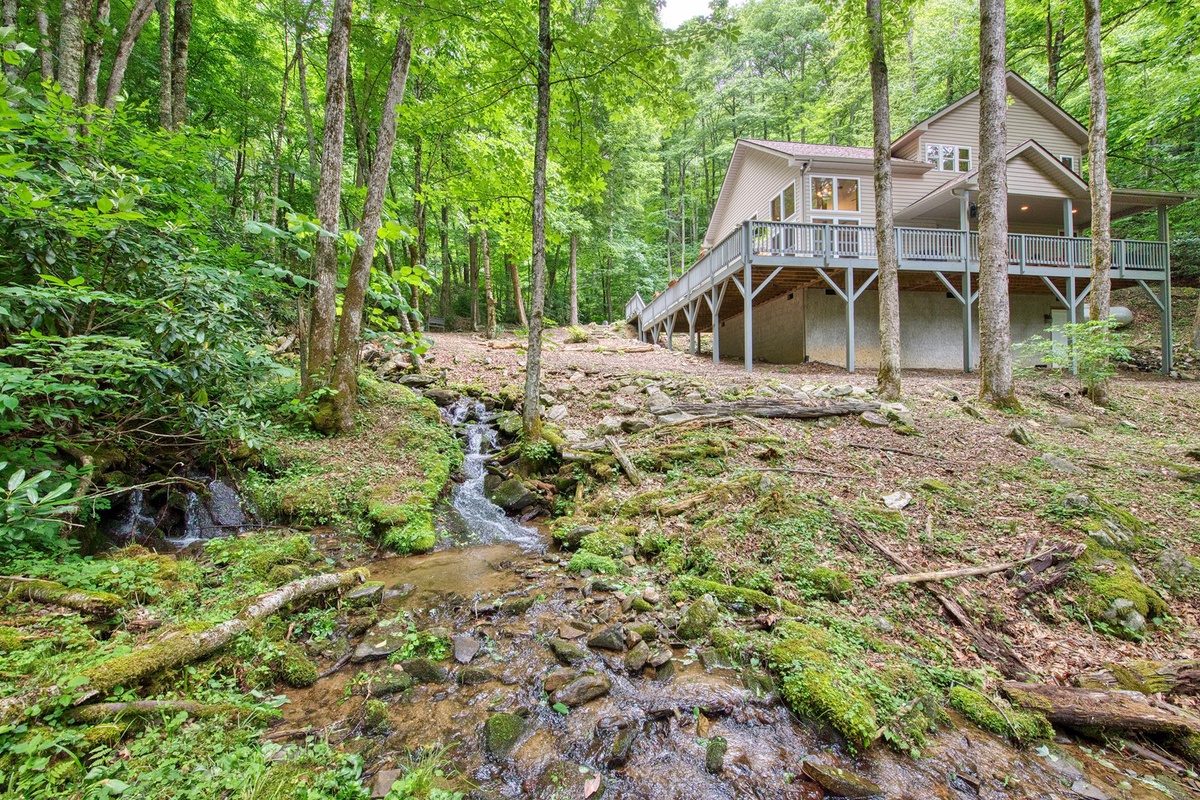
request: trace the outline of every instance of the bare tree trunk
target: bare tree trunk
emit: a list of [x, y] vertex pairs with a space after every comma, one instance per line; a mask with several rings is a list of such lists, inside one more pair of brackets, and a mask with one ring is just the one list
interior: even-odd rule
[[320, 170], [316, 145], [312, 109], [308, 90], [306, 64], [304, 53], [304, 41], [307, 30], [307, 23], [297, 28], [296, 55], [297, 76], [302, 106], [305, 126], [310, 174], [310, 181], [315, 188]]
[[1200, 352], [1200, 305], [1198, 305], [1196, 315], [1194, 319], [1191, 339], [1192, 349], [1195, 351]]
[[188, 114], [187, 103], [188, 61], [193, 9], [192, 0], [175, 0], [172, 73], [171, 83], [172, 87], [172, 127], [176, 129], [186, 123]]
[[579, 326], [578, 301], [577, 261], [578, 235], [573, 233], [570, 238], [569, 247], [569, 294], [570, 316], [570, 325]]
[[59, 34], [57, 80], [63, 94], [75, 101], [80, 100], [80, 75], [83, 62], [84, 48], [84, 28], [86, 4], [82, 0], [63, 0], [61, 11]]
[[494, 339], [497, 332], [496, 305], [493, 292], [489, 242], [486, 227], [481, 232], [482, 257], [486, 312], [486, 334], [488, 339]]
[[1018, 408], [1013, 379], [1009, 297], [1008, 292], [1006, 146], [1006, 15], [1005, 0], [980, 0], [980, 50], [981, 54], [979, 208], [979, 309], [981, 341], [980, 352], [980, 397], [998, 408]]
[[892, 203], [891, 138], [889, 106], [889, 90], [881, 0], [866, 0], [871, 55], [870, 60], [873, 118], [874, 174], [878, 263], [880, 332], [881, 353], [877, 384], [878, 393], [883, 399], [894, 400], [901, 396], [901, 361], [898, 265]]
[[443, 204], [441, 210], [440, 244], [441, 256], [441, 279], [439, 303], [439, 309], [442, 316], [448, 319], [451, 313], [453, 281], [455, 270], [451, 257], [449, 242], [449, 210], [447, 205]]
[[363, 309], [383, 207], [396, 137], [398, 107], [403, 100], [411, 55], [410, 32], [402, 26], [397, 32], [389, 79], [376, 140], [376, 147], [359, 229], [360, 239], [352, 260], [349, 280], [345, 289], [331, 384], [335, 391], [332, 400], [334, 414], [331, 422], [334, 430], [341, 433], [352, 432], [357, 405], [357, 377]]
[[520, 278], [519, 269], [510, 254], [505, 254], [505, 264], [513, 289], [512, 296], [515, 308], [517, 321], [520, 326], [525, 327], [529, 326], [529, 320], [526, 314]]
[[46, 84], [52, 83], [54, 79], [54, 59], [53, 46], [50, 36], [50, 29], [49, 20], [45, 7], [45, 0], [39, 0], [35, 9], [35, 16], [39, 37], [39, 54], [42, 82]]
[[335, 0], [328, 43], [325, 120], [320, 176], [315, 201], [315, 209], [324, 233], [317, 238], [314, 261], [314, 277], [316, 284], [313, 301], [308, 348], [308, 382], [302, 389], [302, 396], [307, 396], [315, 389], [325, 385], [332, 362], [336, 320], [337, 250], [346, 111], [348, 48], [353, 0]]
[[111, 6], [110, 0], [98, 0], [96, 7], [96, 13], [91, 35], [86, 43], [85, 52], [84, 84], [82, 98], [83, 105], [93, 106], [98, 103], [98, 88], [99, 76], [104, 47], [104, 36], [110, 24]]
[[276, 127], [273, 155], [271, 217], [271, 225], [275, 228], [279, 223], [279, 213], [280, 179], [282, 171], [282, 155], [283, 145], [286, 134], [288, 87], [291, 66], [287, 54], [289, 50], [288, 43], [288, 29], [286, 19], [283, 25], [283, 51], [285, 60], [283, 73], [281, 79], [280, 109]]
[[423, 144], [421, 136], [417, 134], [414, 139], [413, 146], [413, 217], [417, 235], [410, 245], [410, 261], [413, 267], [425, 265], [426, 209], [426, 205], [422, 197], [423, 193], [423, 169], [422, 165], [423, 157]]
[[550, 68], [552, 44], [550, 26], [550, 0], [539, 0], [538, 50], [536, 87], [537, 91], [535, 140], [533, 174], [531, 293], [531, 308], [527, 351], [523, 417], [525, 435], [529, 441], [540, 441], [542, 425], [540, 401], [541, 383], [541, 357], [546, 268], [546, 204], [550, 101]]
[[479, 245], [478, 234], [473, 231], [469, 235], [468, 249], [469, 287], [471, 302], [472, 330], [479, 331], [480, 322], [478, 297], [479, 277]]
[[106, 90], [103, 104], [106, 109], [113, 110], [122, 90], [125, 74], [131, 54], [142, 31], [154, 10], [154, 0], [137, 0], [116, 50]]
[[[1101, 19], [1100, 0], [1085, 0], [1085, 52], [1090, 98], [1089, 150], [1089, 181], [1091, 200], [1091, 230], [1092, 248], [1090, 310], [1090, 319], [1100, 322], [1108, 320], [1111, 295], [1111, 188], [1107, 179], [1107, 95], [1101, 47]], [[1108, 383], [1106, 379], [1091, 386], [1091, 400], [1098, 405], [1108, 406]]]
[[173, 101], [172, 85], [171, 0], [155, 0], [158, 17], [159, 92], [159, 121], [162, 128], [170, 130], [173, 125], [172, 105]]
[[[0, 27], [15, 28], [17, 23], [17, 5], [16, 0], [1, 0], [0, 5]], [[19, 79], [17, 64], [10, 64], [5, 61], [3, 66], [4, 74], [10, 84], [15, 84]], [[6, 45], [0, 55], [10, 50], [12, 46]]]

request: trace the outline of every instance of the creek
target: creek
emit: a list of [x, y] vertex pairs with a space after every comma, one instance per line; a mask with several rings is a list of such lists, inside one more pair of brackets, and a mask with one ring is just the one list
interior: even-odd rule
[[[804, 759], [847, 769], [878, 784], [887, 798], [1073, 798], [1082, 790], [1116, 774], [1066, 741], [1038, 751], [1019, 750], [958, 720], [941, 728], [917, 760], [876, 744], [866, 756], [851, 754], [834, 734], [789, 712], [757, 666], [735, 664], [677, 640], [673, 632], [679, 610], [663, 600], [649, 613], [629, 610], [632, 588], [626, 579], [572, 576], [563, 567], [566, 562], [541, 532], [514, 522], [484, 496], [483, 481], [498, 437], [482, 405], [467, 400], [447, 409], [446, 418], [461, 434], [466, 455], [461, 480], [449, 499], [465, 530], [447, 548], [422, 556], [385, 558], [369, 564], [372, 576], [387, 588], [377, 618], [407, 616], [412, 630], [454, 641], [453, 653], [441, 662], [370, 660], [352, 663], [306, 689], [289, 691], [280, 729], [322, 736], [363, 757], [369, 779], [406, 764], [416, 754], [441, 747], [472, 798], [584, 798], [599, 775], [607, 798], [813, 798], [831, 796], [813, 782], [800, 778]], [[614, 625], [641, 626], [671, 660], [631, 673], [625, 666], [625, 641], [608, 650], [586, 644], [593, 634]], [[608, 692], [572, 708], [552, 708], [544, 688], [546, 679], [598, 675], [608, 679]], [[382, 686], [402, 668], [414, 677], [412, 688], [381, 696], [386, 703], [386, 724], [364, 725], [367, 686]], [[514, 735], [497, 744], [487, 740], [488, 719], [503, 712], [519, 719]], [[570, 643], [578, 658], [568, 668], [548, 645], [551, 640]], [[1167, 796], [1134, 781], [1122, 797], [1146, 798]], [[716, 736], [728, 743], [722, 762], [705, 764]]]

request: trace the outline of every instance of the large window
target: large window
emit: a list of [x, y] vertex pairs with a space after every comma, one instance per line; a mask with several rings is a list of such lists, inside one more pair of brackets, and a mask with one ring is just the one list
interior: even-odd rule
[[859, 212], [859, 179], [820, 177], [811, 177], [811, 209], [815, 211], [838, 212]]
[[795, 213], [795, 184], [793, 183], [785, 187], [783, 191], [772, 200], [771, 207], [771, 217], [772, 221], [781, 221], [791, 218]]
[[925, 159], [928, 163], [933, 164], [934, 168], [942, 171], [967, 172], [972, 169], [971, 149], [967, 147], [937, 144], [927, 144], [925, 148]]

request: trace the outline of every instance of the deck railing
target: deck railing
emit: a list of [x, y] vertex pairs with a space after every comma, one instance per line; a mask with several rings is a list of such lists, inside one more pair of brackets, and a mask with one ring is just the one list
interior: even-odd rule
[[[877, 261], [877, 245], [874, 226], [836, 225], [751, 220], [738, 227], [640, 310], [641, 327], [647, 330], [694, 299], [698, 292], [710, 290], [726, 279], [735, 266], [742, 266], [744, 245], [749, 245], [750, 261], [779, 266], [781, 260], [794, 260], [794, 266], [855, 266], [857, 261]], [[938, 271], [949, 269], [959, 272], [979, 264], [978, 233], [944, 229], [896, 228], [896, 242], [901, 269]], [[1017, 234], [1008, 235], [1008, 257], [1011, 274], [1046, 274], [1047, 270], [1091, 269], [1091, 242], [1089, 238]], [[1160, 279], [1145, 272], [1167, 273], [1169, 253], [1167, 243], [1156, 241], [1113, 240], [1112, 260], [1114, 277], [1124, 277], [1127, 269], [1141, 272], [1140, 278]], [[640, 314], [631, 310], [632, 298], [626, 309], [628, 320]]]
[[627, 302], [625, 306], [625, 320], [629, 322], [633, 321], [640, 312], [646, 307], [646, 303], [641, 297], [639, 292], [636, 292]]

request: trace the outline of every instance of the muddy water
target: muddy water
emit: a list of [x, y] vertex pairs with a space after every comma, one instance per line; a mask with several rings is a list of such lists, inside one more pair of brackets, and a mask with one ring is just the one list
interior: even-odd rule
[[[373, 577], [405, 592], [380, 613], [407, 612], [419, 628], [475, 637], [483, 646], [468, 666], [447, 659], [447, 680], [417, 685], [388, 699], [388, 730], [363, 731], [363, 698], [349, 692], [356, 677], [395, 669], [384, 660], [350, 665], [308, 689], [289, 692], [283, 728], [311, 731], [362, 755], [369, 774], [405, 764], [412, 754], [436, 745], [449, 747], [448, 756], [458, 775], [453, 786], [480, 798], [584, 798], [588, 780], [599, 774], [606, 798], [702, 800], [708, 798], [823, 798], [824, 790], [800, 776], [805, 758], [848, 769], [881, 785], [887, 798], [1051, 798], [1106, 797], [1136, 800], [1173, 796], [1151, 786], [1144, 768], [1107, 754], [1102, 764], [1071, 743], [1056, 744], [1043, 753], [1016, 750], [991, 735], [963, 726], [945, 729], [916, 761], [877, 745], [865, 756], [850, 755], [836, 737], [816, 724], [798, 720], [771, 694], [762, 697], [747, 689], [739, 671], [718, 667], [706, 672], [693, 651], [672, 641], [674, 660], [652, 677], [629, 675], [619, 653], [589, 649], [586, 662], [572, 669], [601, 671], [612, 680], [611, 693], [562, 715], [552, 710], [541, 687], [547, 674], [560, 666], [547, 644], [567, 622], [589, 631], [617, 621], [655, 623], [663, 637], [669, 636], [674, 608], [646, 614], [623, 612], [618, 590], [567, 574], [536, 532], [523, 529], [509, 541], [493, 529], [483, 537], [488, 543], [454, 548], [419, 557], [383, 559], [370, 565]], [[502, 711], [523, 715], [526, 729], [510, 753], [498, 758], [484, 751], [484, 725], [491, 714]], [[712, 775], [705, 767], [706, 742], [717, 735], [729, 742], [722, 772]], [[473, 687], [458, 684], [467, 670], [485, 669], [490, 679]], [[635, 737], [625, 759], [615, 758], [616, 740]]]

